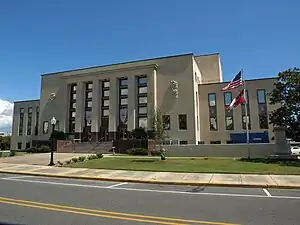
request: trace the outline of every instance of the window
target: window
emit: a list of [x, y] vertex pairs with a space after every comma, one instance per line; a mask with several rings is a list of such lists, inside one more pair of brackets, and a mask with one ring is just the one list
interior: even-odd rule
[[87, 93], [87, 98], [90, 98], [88, 99], [92, 98], [92, 92], [91, 91]]
[[55, 126], [54, 130], [55, 129], [57, 131], [59, 131], [60, 127], [59, 119], [58, 121], [57, 119]]
[[128, 79], [127, 78], [125, 79], [120, 79], [120, 86], [127, 86], [128, 84]]
[[21, 136], [23, 135], [23, 131], [24, 121], [24, 108], [21, 108], [20, 110], [19, 125], [18, 135]]
[[148, 123], [147, 117], [142, 117], [138, 118], [138, 125], [139, 127], [147, 129], [147, 124], [148, 126], [147, 122]]
[[188, 141], [180, 141], [179, 144], [182, 145], [187, 145], [188, 143]]
[[140, 114], [147, 114], [147, 107], [139, 107], [138, 112]]
[[213, 131], [217, 131], [217, 118], [213, 117], [210, 117], [210, 130]]
[[76, 117], [76, 112], [71, 112], [71, 117], [74, 118]]
[[108, 100], [103, 100], [103, 106], [109, 106], [109, 100], [107, 99]]
[[43, 124], [43, 134], [47, 134], [49, 129], [49, 122], [48, 121], [44, 121]]
[[39, 107], [36, 107], [36, 112], [39, 113]]
[[92, 108], [92, 101], [87, 101], [86, 105], [87, 103], [86, 107], [88, 108]]
[[128, 103], [128, 99], [127, 98], [123, 98], [121, 99], [120, 100], [120, 105], [127, 105]]
[[138, 84], [141, 85], [147, 84], [147, 77], [138, 77]]
[[28, 109], [28, 113], [32, 113], [32, 107], [29, 107]]
[[265, 104], [266, 103], [265, 90], [257, 90], [257, 98], [258, 104]]
[[73, 104], [72, 102], [72, 107], [70, 108], [75, 109], [76, 109], [76, 102], [74, 102]]
[[164, 130], [170, 130], [171, 126], [171, 124], [170, 115], [162, 115], [163, 126]]
[[268, 129], [268, 119], [267, 115], [259, 115], [259, 123], [260, 129]]
[[69, 124], [69, 131], [70, 133], [74, 133], [75, 131], [75, 120], [71, 120]]
[[179, 130], [187, 130], [187, 115], [183, 114], [182, 114], [178, 116], [179, 124]]
[[211, 93], [208, 95], [209, 101], [209, 106], [216, 106], [216, 94], [215, 93]]
[[139, 97], [138, 100], [138, 104], [147, 104], [147, 97]]
[[230, 92], [225, 92], [224, 95], [224, 102], [225, 106], [229, 106], [232, 100], [232, 93]]
[[103, 112], [102, 116], [109, 116], [109, 109], [104, 109]]
[[30, 136], [32, 132], [31, 126], [32, 122], [32, 116], [29, 116], [28, 114], [27, 128], [27, 135]]
[[225, 117], [225, 121], [226, 125], [225, 123], [226, 127], [226, 130], [234, 130], [233, 119], [233, 117], [231, 116], [227, 116], [229, 117]]
[[88, 90], [92, 90], [93, 87], [93, 83], [87, 83], [86, 89]]
[[127, 88], [124, 88], [120, 89], [120, 95], [128, 95], [128, 89]]
[[76, 93], [73, 93], [72, 96], [72, 100], [76, 100]]
[[24, 148], [29, 149], [30, 147], [30, 142], [26, 142], [26, 147]]
[[71, 85], [71, 90], [72, 92], [76, 92], [77, 85], [76, 84], [72, 84], [74, 85]]
[[20, 111], [21, 114], [24, 113], [24, 108], [21, 108]]
[[35, 132], [35, 136], [39, 135], [38, 134], [39, 120], [39, 107], [36, 107], [36, 117]]
[[17, 145], [18, 150], [22, 150], [22, 143], [20, 141]]
[[147, 87], [139, 87], [138, 92], [140, 94], [146, 94], [147, 92]]
[[103, 84], [104, 89], [105, 88], [109, 88], [110, 86], [110, 81], [104, 81]]
[[109, 97], [110, 90], [109, 92], [109, 90], [105, 90], [104, 92], [103, 90], [103, 96], [105, 97]]

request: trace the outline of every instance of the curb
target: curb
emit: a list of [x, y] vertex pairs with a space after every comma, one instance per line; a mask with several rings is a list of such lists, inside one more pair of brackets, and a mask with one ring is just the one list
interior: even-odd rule
[[43, 173], [28, 172], [14, 171], [4, 170], [0, 170], [0, 173], [12, 174], [38, 176], [48, 177], [55, 178], [78, 179], [85, 180], [94, 180], [101, 181], [120, 182], [137, 183], [152, 184], [172, 185], [187, 186], [201, 186], [222, 187], [230, 187], [251, 188], [264, 188], [285, 189], [300, 189], [300, 186], [296, 186], [276, 185], [268, 185], [246, 184], [238, 184], [216, 183], [202, 183], [190, 182], [162, 181], [148, 180], [144, 180], [125, 178], [108, 178], [94, 177], [90, 177], [66, 175], [59, 175]]

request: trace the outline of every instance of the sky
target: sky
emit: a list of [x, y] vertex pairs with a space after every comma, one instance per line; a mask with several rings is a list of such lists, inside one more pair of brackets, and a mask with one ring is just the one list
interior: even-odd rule
[[219, 52], [221, 57], [224, 80], [228, 81], [242, 68], [246, 79], [269, 77], [275, 77], [279, 71], [294, 67], [299, 67], [300, 57], [300, 43], [299, 16], [300, 0], [253, 0], [249, 1], [237, 0], [142, 0], [53, 0], [49, 1], [31, 0], [10, 0], [0, 2], [0, 129], [6, 129], [11, 126], [13, 101], [32, 99], [38, 99], [40, 95], [40, 74], [121, 62], [188, 53], [193, 53], [199, 55]]

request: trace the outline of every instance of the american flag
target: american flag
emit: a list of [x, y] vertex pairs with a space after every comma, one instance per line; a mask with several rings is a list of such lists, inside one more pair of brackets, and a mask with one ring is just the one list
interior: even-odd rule
[[223, 88], [222, 87], [222, 91], [232, 90], [233, 89], [237, 88], [241, 86], [243, 86], [242, 73], [242, 71], [240, 71], [231, 81], [228, 85]]

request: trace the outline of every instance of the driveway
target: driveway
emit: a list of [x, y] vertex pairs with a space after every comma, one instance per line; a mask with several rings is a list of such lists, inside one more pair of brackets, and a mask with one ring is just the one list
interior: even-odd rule
[[[0, 158], [0, 164], [1, 162], [5, 163], [20, 164], [39, 165], [48, 165], [48, 164], [50, 160], [50, 153], [42, 153], [38, 154], [26, 154], [21, 156], [7, 157]], [[58, 161], [64, 162], [65, 161], [74, 158], [72, 157], [86, 156], [91, 154], [77, 153], [54, 153], [54, 161], [55, 163]]]

